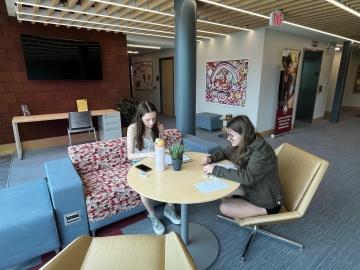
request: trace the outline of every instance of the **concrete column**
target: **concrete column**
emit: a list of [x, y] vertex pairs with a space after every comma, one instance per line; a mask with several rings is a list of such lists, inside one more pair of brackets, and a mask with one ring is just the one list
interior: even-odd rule
[[195, 135], [195, 121], [196, 99], [196, 22], [197, 18], [196, 11], [196, 0], [174, 0], [175, 12], [175, 83], [175, 103], [176, 127], [184, 134], [188, 133]]
[[332, 109], [330, 117], [330, 122], [331, 122], [335, 123], [339, 121], [339, 117], [341, 113], [342, 102], [343, 98], [348, 70], [351, 56], [352, 46], [350, 42], [351, 41], [346, 41], [343, 45], [342, 55], [341, 57], [339, 71], [334, 96]]

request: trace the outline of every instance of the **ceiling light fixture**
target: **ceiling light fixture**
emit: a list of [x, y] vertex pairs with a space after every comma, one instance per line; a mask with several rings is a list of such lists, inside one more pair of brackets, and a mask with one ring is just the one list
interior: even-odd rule
[[[349, 38], [342, 36], [334, 34], [324, 31], [309, 27], [294, 23], [287, 21], [283, 21], [284, 24], [286, 24], [305, 29], [323, 34], [334, 37], [346, 40], [353, 42], [360, 43], [360, 41]], [[198, 0], [198, 1], [206, 3], [217, 6], [223, 7], [223, 8], [232, 10], [236, 11], [241, 12], [259, 17], [265, 18], [268, 19], [269, 17], [270, 16], [265, 16], [261, 14], [253, 12], [251, 12], [241, 9], [236, 8], [222, 4], [215, 2], [207, 0]]]
[[128, 47], [141, 48], [156, 49], [161, 49], [161, 47], [155, 46], [143, 45], [131, 44], [127, 44]]
[[284, 24], [286, 24], [301, 28], [316, 32], [330, 36], [346, 40], [357, 43], [360, 43], [360, 41], [351, 39], [343, 36], [338, 35], [323, 31], [309, 27], [294, 23], [286, 21], [283, 21]]
[[337, 1], [333, 0], [325, 0], [328, 2], [338, 7], [355, 15], [356, 16], [360, 17], [360, 13], [353, 9], [352, 9], [345, 5]]
[[224, 36], [228, 36], [228, 34], [224, 34], [216, 32], [201, 30], [197, 30], [197, 32], [210, 34]]
[[116, 2], [112, 1], [96, 0], [92, 0], [92, 2], [96, 2], [105, 4], [110, 5], [115, 5], [115, 6], [127, 8], [137, 10], [154, 13], [154, 14], [158, 14], [160, 15], [174, 17], [174, 14], [162, 12], [154, 10], [148, 9], [143, 8], [130, 5], [123, 4]]
[[[29, 0], [15, 0], [16, 5], [25, 5], [34, 7], [45, 8], [43, 9], [57, 10], [67, 12], [96, 17], [100, 17], [112, 19], [117, 20], [122, 20], [132, 22], [143, 23], [145, 24], [157, 26], [170, 28], [174, 28], [174, 25], [170, 25], [139, 20], [133, 19], [114, 16], [103, 14], [105, 13], [96, 13], [85, 11], [74, 9], [69, 9], [65, 7], [57, 6], [53, 6], [41, 4], [37, 4], [32, 2]], [[251, 31], [251, 30], [224, 24], [211, 22], [203, 20], [198, 20], [196, 21], [201, 22], [209, 24], [216, 25], [229, 28], [241, 30]], [[220, 35], [226, 35], [219, 33], [213, 32], [213, 34]], [[147, 9], [143, 9], [143, 11], [152, 11]], [[169, 13], [164, 13], [168, 15], [174, 16], [173, 15]], [[206, 32], [202, 30], [198, 30], [199, 32], [201, 31]], [[97, 0], [93, 0], [94, 3]], [[111, 2], [111, 4], [116, 4], [112, 2]]]
[[252, 31], [252, 30], [240, 27], [238, 27], [230, 25], [223, 24], [209, 21], [199, 19], [196, 21], [203, 23], [214, 25], [230, 28], [239, 30], [250, 31], [248, 32]]
[[203, 2], [209, 4], [221, 7], [227, 9], [229, 9], [235, 11], [244, 13], [255, 16], [260, 17], [265, 19], [269, 19], [269, 16], [267, 16], [257, 13], [248, 11], [243, 9], [237, 8], [231, 6], [225, 5], [220, 3], [207, 0], [198, 0], [199, 2]]
[[[42, 14], [37, 12], [36, 16], [53, 19], [59, 20], [63, 20], [79, 22], [86, 24], [94, 24], [108, 26], [112, 27], [125, 28], [143, 31], [156, 32], [173, 35], [174, 34], [173, 32], [158, 30], [144, 28], [127, 26], [121, 25], [117, 25], [100, 22], [90, 21], [78, 19], [75, 19], [64, 17], [49, 15]], [[16, 13], [23, 15], [34, 16], [34, 14], [30, 12], [26, 12], [26, 10], [24, 9], [25, 11], [19, 11]]]
[[124, 30], [119, 30], [102, 27], [89, 26], [85, 26], [76, 24], [57, 22], [53, 22], [42, 20], [29, 18], [19, 17], [19, 13], [17, 19], [20, 21], [25, 21], [41, 23], [45, 24], [60, 25], [68, 27], [74, 27], [78, 28], [100, 30], [113, 32], [118, 33], [125, 33], [137, 35], [150, 36], [160, 37], [170, 39], [174, 39], [174, 37], [159, 35], [154, 34], [142, 33]]
[[340, 51], [341, 49], [341, 47], [337, 46], [333, 49], [336, 51]]
[[128, 51], [130, 50], [126, 51], [129, 53], [127, 54], [138, 54], [140, 52], [136, 51]]

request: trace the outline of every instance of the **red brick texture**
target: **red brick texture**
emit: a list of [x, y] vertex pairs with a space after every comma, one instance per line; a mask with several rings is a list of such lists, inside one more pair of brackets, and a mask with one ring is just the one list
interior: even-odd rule
[[[126, 35], [59, 27], [22, 22], [18, 23], [16, 18], [7, 16], [5, 1], [0, 1], [0, 144], [13, 143], [14, 141], [11, 125], [12, 116], [22, 115], [21, 105], [26, 103], [32, 115], [51, 113], [76, 111], [76, 99], [88, 98], [88, 105], [90, 109], [116, 108], [116, 104], [120, 97], [130, 97], [130, 90]], [[100, 42], [102, 63], [103, 80], [95, 81], [31, 81], [27, 80], [26, 70], [20, 37], [22, 33], [42, 36]], [[19, 125], [21, 137], [23, 141], [66, 135], [67, 121], [52, 121]]]

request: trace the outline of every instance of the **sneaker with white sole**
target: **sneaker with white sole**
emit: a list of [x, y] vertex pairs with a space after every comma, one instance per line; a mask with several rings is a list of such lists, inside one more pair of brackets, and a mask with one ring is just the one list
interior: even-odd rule
[[164, 208], [164, 216], [169, 219], [172, 223], [177, 225], [181, 224], [181, 220], [179, 216], [177, 214], [175, 210], [175, 209], [174, 205], [172, 205], [166, 204]]
[[160, 235], [164, 234], [165, 230], [164, 226], [156, 215], [150, 215], [149, 213], [148, 217], [150, 218], [154, 232], [158, 235]]

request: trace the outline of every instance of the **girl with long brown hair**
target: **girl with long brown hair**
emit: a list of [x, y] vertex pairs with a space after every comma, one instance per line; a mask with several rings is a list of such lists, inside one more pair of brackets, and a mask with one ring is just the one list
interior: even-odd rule
[[[154, 157], [154, 145], [155, 139], [160, 137], [161, 134], [164, 134], [164, 126], [157, 121], [157, 111], [155, 105], [147, 101], [141, 101], [138, 106], [135, 118], [135, 122], [128, 127], [127, 134], [127, 149], [128, 159], [136, 162], [146, 157]], [[150, 219], [154, 230], [156, 234], [163, 234], [165, 230], [164, 226], [156, 215], [152, 200], [144, 196], [140, 195], [142, 202], [149, 214], [148, 216]], [[173, 224], [180, 224], [180, 218], [177, 214], [173, 205], [171, 204], [166, 204], [164, 211], [164, 216], [168, 218]]]
[[[204, 166], [202, 171], [219, 177], [235, 181], [241, 184], [238, 190], [230, 195], [235, 195], [232, 197], [223, 199], [220, 206], [220, 210], [224, 215], [235, 218], [243, 218], [253, 216], [272, 214], [279, 212], [282, 204], [282, 196], [281, 185], [278, 177], [277, 158], [274, 151], [270, 145], [265, 141], [261, 135], [256, 133], [253, 125], [247, 116], [241, 115], [233, 118], [227, 123], [228, 136], [231, 146], [224, 150], [220, 150], [209, 156], [204, 157], [201, 162]], [[214, 163], [226, 159], [230, 161], [237, 167], [233, 169], [229, 169], [219, 166]]]

